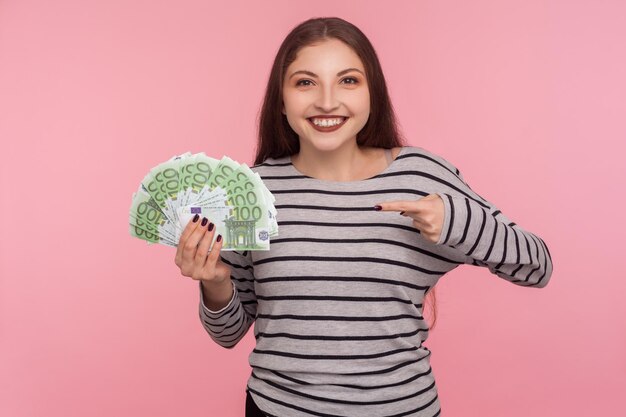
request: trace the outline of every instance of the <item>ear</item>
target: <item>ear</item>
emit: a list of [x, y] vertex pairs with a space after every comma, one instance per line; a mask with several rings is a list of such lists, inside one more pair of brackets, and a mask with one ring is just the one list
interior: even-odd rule
[[281, 110], [284, 115], [286, 115], [286, 112], [284, 102], [282, 105], [282, 110]]

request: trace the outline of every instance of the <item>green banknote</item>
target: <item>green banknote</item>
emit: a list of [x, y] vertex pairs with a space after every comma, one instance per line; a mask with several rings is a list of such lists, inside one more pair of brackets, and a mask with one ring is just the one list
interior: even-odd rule
[[178, 206], [184, 206], [206, 198], [206, 196], [211, 190], [209, 186], [209, 179], [219, 164], [219, 160], [209, 157], [203, 153], [199, 153], [183, 159], [180, 165], [180, 185], [183, 196], [182, 203]]
[[209, 185], [212, 189], [218, 186], [224, 188], [225, 182], [227, 178], [231, 175], [239, 168], [240, 164], [239, 164], [228, 157], [224, 156], [220, 161], [218, 165], [209, 179]]
[[176, 222], [177, 220], [174, 208], [179, 202], [179, 195], [180, 183], [179, 176], [180, 162], [186, 155], [173, 156], [171, 159], [153, 168], [143, 179], [142, 184], [145, 189], [152, 197], [166, 217], [172, 222]]
[[151, 243], [162, 243], [171, 246], [176, 244], [176, 236], [175, 229], [169, 221], [151, 195], [144, 191], [143, 186], [134, 194], [131, 206], [129, 220], [131, 235], [147, 241]]
[[[276, 220], [276, 211], [274, 204], [275, 198], [264, 185], [262, 180], [258, 173], [252, 172], [248, 166], [244, 162], [238, 169], [234, 171], [225, 179], [220, 182], [225, 185], [229, 198], [229, 203], [241, 208], [240, 212], [235, 213], [235, 217], [247, 220], [253, 218], [260, 222], [258, 227], [269, 232], [270, 237], [275, 237], [278, 233], [278, 228]], [[260, 214], [261, 208], [267, 208], [267, 213]], [[265, 223], [265, 218], [267, 218], [267, 226]]]
[[228, 197], [227, 204], [234, 207], [232, 216], [227, 223], [227, 238], [225, 243], [231, 246], [242, 246], [249, 250], [265, 250], [269, 249], [270, 230], [269, 225], [268, 206], [262, 184], [258, 182], [256, 177], [246, 164], [242, 164], [223, 181]]
[[213, 240], [220, 234], [223, 238], [222, 250], [269, 250], [270, 238], [278, 235], [277, 212], [274, 206], [275, 198], [264, 184], [260, 176], [254, 172], [245, 164], [240, 164], [226, 156], [219, 159], [212, 158], [203, 153], [192, 154], [188, 152], [175, 156], [151, 169], [141, 182], [138, 190], [133, 194], [129, 217], [130, 235], [150, 243], [158, 243], [174, 247], [178, 245], [182, 232], [190, 220], [197, 214], [210, 220], [216, 227]]

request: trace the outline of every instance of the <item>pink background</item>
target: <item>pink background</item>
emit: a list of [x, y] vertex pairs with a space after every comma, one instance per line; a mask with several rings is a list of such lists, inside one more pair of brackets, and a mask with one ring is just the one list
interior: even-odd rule
[[157, 1], [1, 0], [0, 5], [0, 141], [1, 145], [0, 286], [0, 415], [13, 417], [134, 416], [242, 416], [249, 368], [247, 357], [255, 342], [251, 331], [233, 351], [213, 344], [198, 320], [198, 283], [180, 275], [172, 248], [147, 244], [129, 235], [127, 221], [131, 196], [148, 169], [176, 154], [189, 151], [251, 163], [256, 136], [256, 119], [272, 60], [283, 37], [298, 23], [314, 16], [339, 16], [359, 26], [377, 48], [402, 128], [410, 143], [436, 152], [458, 166], [471, 186], [521, 226], [546, 240], [555, 263], [551, 284], [540, 290], [515, 286], [478, 267], [462, 266], [445, 277], [437, 287], [439, 320], [426, 345], [433, 351], [432, 362], [439, 387], [443, 416], [565, 416], [615, 415], [622, 409], [626, 370], [624, 219], [626, 57], [624, 21], [626, 2], [616, 1], [336, 1]]

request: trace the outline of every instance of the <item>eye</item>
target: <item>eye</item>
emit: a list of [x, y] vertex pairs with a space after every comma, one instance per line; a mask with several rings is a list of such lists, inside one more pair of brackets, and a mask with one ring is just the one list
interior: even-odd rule
[[296, 84], [296, 86], [298, 86], [302, 85], [307, 86], [311, 84], [303, 84], [301, 83], [307, 82], [311, 83], [311, 80], [305, 79], [301, 79], [303, 80], [299, 80]]
[[358, 84], [359, 82], [357, 78], [351, 77], [347, 77], [342, 80], [343, 81], [350, 80], [354, 82], [348, 82], [348, 84]]

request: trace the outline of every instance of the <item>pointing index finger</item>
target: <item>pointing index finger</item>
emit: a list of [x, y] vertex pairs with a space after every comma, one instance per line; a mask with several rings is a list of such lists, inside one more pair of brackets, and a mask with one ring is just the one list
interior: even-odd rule
[[393, 201], [389, 202], [380, 203], [374, 206], [374, 209], [378, 211], [413, 211], [416, 209], [414, 201]]

